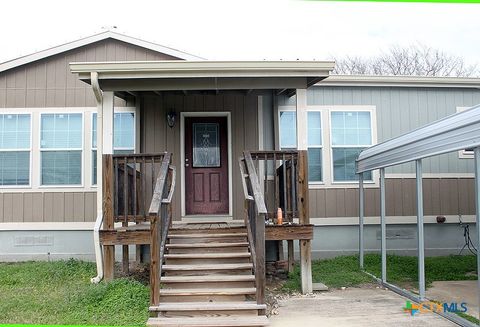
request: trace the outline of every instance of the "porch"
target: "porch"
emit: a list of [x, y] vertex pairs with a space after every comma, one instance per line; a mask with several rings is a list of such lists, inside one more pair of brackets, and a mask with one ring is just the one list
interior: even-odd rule
[[[314, 227], [309, 222], [306, 123], [306, 88], [326, 76], [334, 64], [318, 63], [225, 63], [151, 62], [147, 63], [105, 63], [71, 64], [72, 71], [79, 73], [80, 79], [92, 84], [97, 101], [97, 171], [99, 176], [97, 205], [100, 209], [95, 229], [98, 237], [97, 253], [99, 272], [95, 282], [103, 277], [108, 280], [114, 278], [115, 246], [122, 247], [122, 265], [125, 272], [129, 267], [129, 245], [136, 245], [137, 260], [141, 260], [141, 245], [150, 247], [151, 325], [175, 324], [175, 317], [215, 314], [223, 317], [232, 313], [235, 319], [218, 318], [218, 325], [264, 325], [265, 257], [265, 240], [287, 241], [289, 270], [294, 264], [293, 241], [299, 241], [303, 293], [312, 292], [311, 267], [311, 241]], [[277, 95], [297, 95], [297, 150], [281, 151], [278, 144], [265, 145], [263, 126], [274, 125], [274, 116], [264, 121], [262, 98], [271, 95], [271, 109]], [[135, 113], [139, 115], [136, 154], [114, 154], [113, 125], [115, 96], [135, 105]], [[283, 224], [278, 224], [277, 208], [282, 208]]]

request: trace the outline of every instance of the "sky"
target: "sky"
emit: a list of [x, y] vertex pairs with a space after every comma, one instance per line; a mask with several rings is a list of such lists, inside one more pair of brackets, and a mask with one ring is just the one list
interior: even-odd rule
[[276, 0], [236, 1], [225, 0], [167, 1], [121, 0], [41, 1], [11, 0], [2, 2], [2, 18], [0, 22], [0, 62], [38, 51], [100, 32], [106, 27], [117, 26], [116, 31], [213, 60], [322, 60], [345, 56], [373, 56], [393, 45], [405, 46], [410, 44], [422, 43], [462, 57], [469, 63], [480, 62], [480, 4], [461, 4], [340, 2]]

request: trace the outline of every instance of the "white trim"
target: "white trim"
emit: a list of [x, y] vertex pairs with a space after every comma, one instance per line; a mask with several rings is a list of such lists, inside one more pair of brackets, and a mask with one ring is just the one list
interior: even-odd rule
[[0, 232], [3, 231], [43, 231], [78, 230], [93, 230], [95, 222], [19, 222], [15, 223], [0, 223]]
[[[40, 112], [39, 116], [38, 137], [39, 142], [38, 146], [39, 158], [38, 166], [39, 182], [38, 188], [68, 188], [84, 188], [84, 181], [85, 173], [84, 175], [85, 163], [84, 152], [85, 142], [84, 138], [85, 130], [85, 123], [84, 118], [86, 113], [82, 111], [61, 112], [57, 112], [55, 109], [51, 111], [46, 111]], [[48, 114], [59, 115], [57, 114], [67, 115], [71, 115], [80, 114], [82, 123], [81, 130], [81, 148], [42, 148], [41, 140], [42, 132], [42, 115], [50, 115]], [[42, 168], [41, 164], [42, 160], [42, 152], [56, 152], [59, 151], [81, 151], [81, 157], [80, 184], [68, 184], [50, 185], [46, 185], [42, 184]]]
[[[358, 225], [359, 219], [358, 217], [331, 217], [321, 218], [315, 217], [317, 218], [310, 218], [310, 223], [316, 226], [337, 226]], [[386, 219], [387, 224], [409, 224], [416, 225], [417, 221], [417, 216], [387, 216]], [[436, 224], [440, 225], [447, 224], [459, 224], [459, 215], [448, 215], [444, 216], [447, 220], [443, 223], [439, 224], [436, 220], [436, 216], [430, 216], [424, 216], [424, 223], [429, 224]], [[364, 217], [364, 224], [371, 225], [380, 225], [380, 217], [375, 216], [373, 217]], [[475, 223], [475, 215], [462, 215], [461, 219], [463, 223]]]
[[[307, 116], [309, 111], [317, 112], [321, 112], [322, 136], [322, 182], [309, 182], [309, 189], [340, 188], [358, 188], [358, 182], [352, 181], [333, 181], [333, 169], [332, 152], [333, 148], [331, 144], [331, 111], [366, 111], [370, 112], [371, 126], [371, 134], [372, 145], [377, 143], [377, 128], [376, 105], [306, 105]], [[278, 137], [278, 144], [280, 144], [280, 113], [284, 111], [296, 112], [296, 105], [286, 105], [284, 106], [277, 106], [276, 110], [277, 120], [277, 127], [279, 132]], [[378, 175], [378, 171], [372, 171], [372, 181], [364, 181], [364, 187], [369, 188], [379, 187]], [[362, 147], [367, 148], [370, 146], [351, 146], [360, 148]], [[319, 146], [311, 146], [314, 148]]]
[[[422, 176], [423, 179], [432, 179], [453, 178], [475, 178], [475, 177], [474, 173], [423, 173]], [[416, 174], [414, 173], [386, 173], [385, 175], [386, 179], [401, 179], [412, 178], [412, 179], [416, 178]]]
[[181, 59], [188, 60], [203, 60], [203, 58], [196, 56], [174, 49], [149, 42], [111, 31], [106, 31], [101, 33], [97, 34], [61, 45], [44, 50], [28, 55], [4, 62], [0, 64], [0, 72], [1, 72], [45, 58], [93, 43], [111, 38], [120, 41], [135, 45], [144, 48]]
[[425, 87], [448, 88], [469, 88], [480, 89], [480, 78], [448, 77], [435, 77], [413, 76], [383, 76], [361, 75], [330, 75], [329, 77], [314, 85], [319, 87], [326, 86], [355, 86], [394, 87]]
[[33, 173], [32, 175], [33, 165], [33, 128], [33, 113], [30, 112], [16, 111], [12, 108], [2, 108], [0, 111], [0, 115], [10, 115], [8, 114], [17, 115], [29, 115], [30, 119], [30, 128], [29, 132], [30, 138], [30, 145], [29, 149], [0, 149], [0, 152], [22, 152], [29, 151], [29, 181], [28, 185], [0, 185], [0, 189], [12, 189], [10, 190], [19, 189], [32, 189], [32, 179]]
[[[228, 132], [227, 130], [228, 138], [227, 142], [228, 148], [228, 165], [229, 187], [229, 211], [228, 215], [232, 220], [233, 214], [233, 190], [232, 157], [232, 133], [231, 112], [180, 112], [180, 146], [181, 158], [180, 162], [181, 172], [181, 213], [182, 219], [195, 216], [186, 216], [185, 195], [185, 142], [185, 117], [227, 117]], [[225, 215], [209, 215], [213, 217], [217, 216], [221, 217], [225, 217]]]
[[[474, 159], [474, 155], [473, 151], [466, 151], [465, 149], [463, 150], [459, 150], [458, 153], [458, 158], [461, 159]], [[472, 108], [470, 107], [460, 106], [462, 107], [456, 107], [456, 111], [457, 113], [462, 112], [466, 110]]]
[[[139, 144], [139, 134], [137, 130], [139, 123], [138, 115], [137, 114], [136, 107], [114, 107], [114, 115], [117, 113], [132, 113], [134, 116], [134, 148], [120, 147], [114, 147], [113, 150], [133, 150], [136, 154], [139, 148], [138, 144]], [[89, 134], [90, 143], [90, 160], [86, 160], [90, 162], [90, 175], [89, 179], [90, 187], [97, 188], [97, 184], [93, 184], [93, 171], [92, 152], [97, 150], [97, 147], [93, 147], [93, 124], [94, 118], [93, 120], [94, 115], [98, 115], [97, 110], [90, 112], [90, 121], [89, 126], [90, 128], [86, 130]], [[97, 133], [98, 131], [98, 125], [97, 127]], [[115, 133], [115, 129], [113, 132]], [[98, 182], [98, 175], [97, 180]]]

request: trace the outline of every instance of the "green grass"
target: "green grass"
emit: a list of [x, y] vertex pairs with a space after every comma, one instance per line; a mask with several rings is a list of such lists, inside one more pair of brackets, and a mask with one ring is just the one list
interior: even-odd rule
[[456, 314], [461, 317], [473, 323], [478, 325], [480, 322], [480, 320], [470, 315], [465, 313], [457, 312]]
[[144, 326], [148, 316], [149, 294], [149, 287], [131, 279], [117, 279], [109, 283], [102, 282], [97, 285], [90, 284], [90, 278], [96, 275], [95, 264], [74, 260], [67, 261], [45, 262], [0, 263], [0, 323], [70, 324]]
[[[331, 259], [312, 261], [312, 277], [314, 282], [321, 282], [332, 288], [357, 286], [361, 284], [373, 282], [373, 279], [360, 270], [357, 256], [342, 256]], [[436, 257], [425, 257], [426, 283], [428, 287], [434, 281], [465, 280], [476, 280], [477, 276], [471, 272], [476, 272], [476, 257], [471, 255], [461, 256], [455, 256]], [[389, 282], [402, 285], [418, 281], [417, 261], [417, 257], [407, 256], [387, 255], [387, 277]], [[379, 277], [381, 274], [381, 255], [369, 254], [364, 257], [365, 270]], [[293, 273], [289, 275], [288, 281], [284, 284], [283, 289], [287, 291], [296, 291], [300, 290], [300, 270], [297, 264]]]

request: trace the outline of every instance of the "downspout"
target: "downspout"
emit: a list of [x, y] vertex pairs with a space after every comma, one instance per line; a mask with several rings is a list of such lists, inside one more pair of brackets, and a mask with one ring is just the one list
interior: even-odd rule
[[97, 276], [92, 278], [91, 279], [91, 283], [98, 283], [104, 278], [103, 255], [102, 248], [100, 242], [100, 237], [99, 233], [103, 223], [103, 206], [102, 189], [103, 165], [102, 161], [103, 145], [103, 94], [98, 81], [98, 72], [91, 72], [91, 83], [97, 104], [97, 216], [94, 228], [94, 244], [96, 261], [97, 271]]

